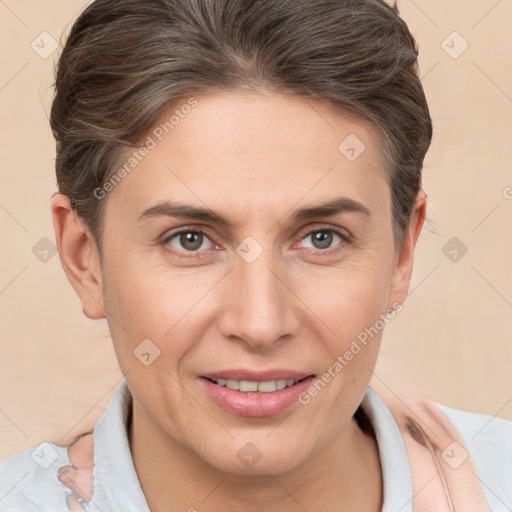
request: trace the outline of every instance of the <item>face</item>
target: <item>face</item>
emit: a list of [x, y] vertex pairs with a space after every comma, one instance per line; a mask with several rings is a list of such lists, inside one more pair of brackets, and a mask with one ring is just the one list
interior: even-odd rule
[[[329, 443], [349, 423], [366, 390], [378, 353], [382, 329], [362, 343], [363, 331], [382, 324], [382, 315], [404, 300], [410, 276], [413, 241], [407, 237], [403, 252], [395, 251], [392, 232], [390, 187], [384, 178], [379, 135], [366, 123], [338, 115], [321, 102], [277, 96], [224, 93], [196, 96], [196, 103], [168, 132], [152, 131], [146, 154], [107, 195], [103, 241], [104, 258], [99, 287], [119, 364], [133, 395], [141, 419], [171, 443], [179, 444], [216, 468], [239, 473], [280, 472], [295, 468]], [[246, 455], [261, 457], [254, 467], [241, 463]], [[176, 105], [157, 124], [170, 120]], [[282, 390], [283, 385], [306, 378]], [[331, 209], [318, 209], [332, 202]]]

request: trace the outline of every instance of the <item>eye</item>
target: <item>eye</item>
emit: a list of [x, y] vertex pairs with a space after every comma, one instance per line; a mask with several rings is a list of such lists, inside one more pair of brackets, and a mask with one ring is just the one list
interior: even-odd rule
[[[168, 244], [175, 248], [180, 252], [199, 252], [202, 250], [209, 249], [214, 245], [203, 230], [196, 229], [184, 229], [171, 235], [164, 240], [163, 245]], [[206, 247], [204, 242], [208, 242]]]
[[[308, 232], [301, 239], [302, 241], [306, 240], [311, 237], [312, 245], [308, 247], [325, 252], [326, 249], [332, 249], [331, 245], [335, 242], [337, 238], [345, 242], [349, 242], [349, 237], [339, 230], [335, 228], [329, 227], [323, 227]], [[339, 243], [335, 245], [340, 245]]]

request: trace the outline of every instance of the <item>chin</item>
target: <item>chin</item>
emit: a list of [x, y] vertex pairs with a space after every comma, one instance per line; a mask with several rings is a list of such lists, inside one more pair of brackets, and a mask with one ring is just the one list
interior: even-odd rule
[[259, 435], [252, 438], [247, 436], [241, 441], [230, 438], [227, 445], [224, 449], [221, 443], [211, 443], [215, 448], [214, 452], [198, 454], [205, 462], [219, 470], [219, 471], [242, 475], [254, 475], [277, 474], [285, 473], [293, 470], [307, 459], [307, 454], [304, 450], [304, 444], [299, 445], [290, 441], [284, 442], [276, 439], [277, 443], [264, 438]]

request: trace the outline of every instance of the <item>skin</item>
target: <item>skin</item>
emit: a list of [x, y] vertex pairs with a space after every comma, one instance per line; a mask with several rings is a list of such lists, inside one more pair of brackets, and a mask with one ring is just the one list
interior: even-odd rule
[[[151, 510], [246, 511], [379, 511], [382, 505], [382, 478], [376, 440], [359, 428], [353, 416], [363, 397], [377, 360], [382, 330], [306, 405], [296, 403], [278, 415], [253, 419], [228, 412], [211, 401], [197, 378], [203, 373], [232, 368], [287, 368], [322, 375], [348, 348], [357, 335], [407, 296], [413, 262], [413, 251], [426, 214], [426, 195], [419, 193], [401, 248], [393, 246], [390, 191], [381, 160], [381, 144], [378, 132], [368, 123], [337, 114], [321, 101], [243, 92], [197, 95], [198, 104], [107, 196], [102, 267], [95, 243], [63, 194], [53, 196], [52, 208], [57, 244], [64, 270], [80, 298], [86, 317], [107, 318], [119, 364], [135, 400], [129, 438], [135, 467]], [[141, 211], [163, 200], [178, 201], [221, 213], [233, 223], [232, 227], [165, 216], [138, 221]], [[349, 211], [290, 224], [291, 214], [300, 207], [316, 205], [342, 195], [365, 204], [372, 215]], [[355, 161], [349, 161], [337, 147], [350, 134], [355, 134], [367, 147]], [[133, 353], [143, 339], [151, 339], [161, 354], [147, 367]], [[261, 255], [249, 264], [235, 250], [247, 236], [253, 237], [262, 249]], [[202, 229], [207, 232], [199, 249], [177, 237], [167, 239], [181, 228]], [[348, 243], [333, 233], [330, 245], [316, 245], [313, 232], [331, 227], [350, 235]], [[250, 441], [262, 456], [252, 467], [243, 466], [236, 453]], [[161, 115], [166, 121], [176, 106]]]

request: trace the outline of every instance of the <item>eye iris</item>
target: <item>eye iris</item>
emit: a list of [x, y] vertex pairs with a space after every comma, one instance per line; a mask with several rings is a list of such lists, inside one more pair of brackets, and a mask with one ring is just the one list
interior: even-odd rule
[[316, 244], [318, 243], [320, 245], [314, 245], [318, 248], [322, 248], [321, 249], [327, 248], [331, 245], [332, 241], [333, 234], [331, 232], [325, 231], [318, 231], [313, 234], [313, 243]]
[[[180, 242], [182, 246], [190, 250], [196, 250], [201, 246], [202, 242], [202, 234], [195, 232], [190, 232], [180, 235]], [[190, 243], [193, 246], [186, 245]]]

